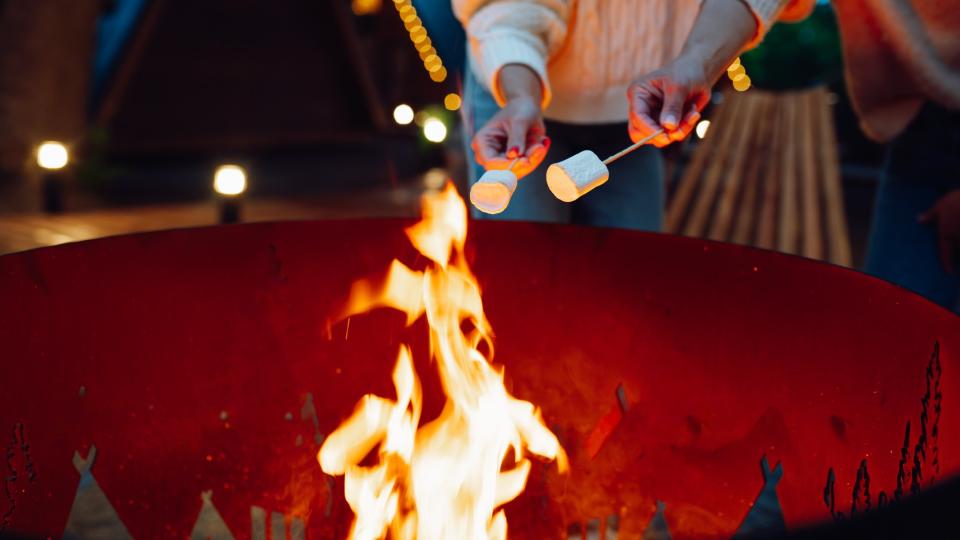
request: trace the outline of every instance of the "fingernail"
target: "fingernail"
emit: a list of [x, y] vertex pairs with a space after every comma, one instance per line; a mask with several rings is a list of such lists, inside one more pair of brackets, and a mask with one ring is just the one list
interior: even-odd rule
[[507, 152], [507, 156], [508, 158], [513, 159], [520, 155], [520, 151], [519, 147], [515, 146], [516, 147], [511, 147]]
[[667, 127], [674, 128], [677, 124], [677, 120], [675, 116], [673, 115], [667, 115], [664, 119], [663, 124]]
[[551, 139], [548, 137], [544, 137], [541, 142], [541, 144], [545, 146], [549, 146], [551, 142]]

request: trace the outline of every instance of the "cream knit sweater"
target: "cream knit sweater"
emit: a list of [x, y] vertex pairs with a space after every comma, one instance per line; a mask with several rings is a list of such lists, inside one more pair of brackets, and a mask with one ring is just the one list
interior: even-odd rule
[[[663, 66], [678, 55], [697, 17], [701, 0], [453, 0], [454, 11], [466, 29], [470, 46], [470, 64], [475, 74], [503, 105], [503, 98], [497, 93], [497, 77], [502, 66], [512, 63], [526, 65], [539, 75], [544, 89], [545, 117], [571, 123], [613, 123], [626, 121], [628, 113], [626, 89], [633, 80]], [[732, 2], [744, 2], [754, 13], [758, 22], [757, 42], [790, 0], [724, 0]]]

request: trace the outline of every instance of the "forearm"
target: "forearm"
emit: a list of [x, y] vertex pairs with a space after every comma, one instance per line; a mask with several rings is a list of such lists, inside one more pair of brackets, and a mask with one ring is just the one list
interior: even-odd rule
[[715, 82], [744, 47], [752, 41], [758, 32], [757, 21], [753, 13], [745, 2], [737, 0], [705, 0], [694, 26], [681, 52], [681, 56], [694, 60], [704, 68], [704, 73], [711, 83]]
[[526, 65], [518, 64], [507, 64], [499, 71], [496, 78], [496, 84], [500, 94], [507, 102], [520, 99], [529, 99], [538, 106], [542, 103], [543, 89], [542, 82], [537, 74]]

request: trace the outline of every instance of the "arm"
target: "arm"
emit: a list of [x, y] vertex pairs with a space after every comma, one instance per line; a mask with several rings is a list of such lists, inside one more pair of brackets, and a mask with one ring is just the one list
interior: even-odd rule
[[517, 64], [525, 66], [535, 73], [539, 80], [543, 107], [549, 103], [550, 89], [546, 66], [549, 59], [560, 49], [566, 37], [571, 0], [453, 0], [454, 13], [463, 25], [467, 34], [470, 54], [476, 74], [503, 107], [507, 97], [501, 90], [500, 78], [504, 67], [511, 64]]
[[549, 144], [542, 119], [542, 110], [550, 101], [550, 87], [546, 69], [547, 61], [561, 46], [566, 36], [570, 0], [453, 0], [454, 12], [466, 28], [474, 71], [502, 108], [485, 126], [479, 126], [472, 142], [477, 161], [487, 169], [506, 169], [516, 156], [520, 158], [514, 170], [520, 178], [540, 164], [545, 157]]
[[710, 89], [740, 51], [757, 43], [785, 6], [799, 0], [704, 0], [696, 22], [678, 58], [665, 67], [638, 80], [629, 88], [630, 122], [629, 129], [632, 140], [637, 141], [662, 128], [666, 133], [652, 141], [654, 145], [663, 146], [684, 138], [692, 131], [700, 117], [700, 113], [710, 99]]

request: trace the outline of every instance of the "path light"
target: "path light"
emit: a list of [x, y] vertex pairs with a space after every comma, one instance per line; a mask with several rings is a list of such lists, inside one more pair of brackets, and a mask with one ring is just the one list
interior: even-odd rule
[[66, 182], [66, 168], [69, 163], [69, 151], [64, 144], [54, 141], [46, 141], [37, 146], [36, 161], [41, 170], [41, 194], [44, 211], [51, 213], [58, 213], [63, 211], [63, 194]]
[[240, 219], [242, 198], [247, 188], [247, 173], [241, 166], [233, 164], [226, 164], [218, 167], [215, 172], [213, 186], [220, 199], [220, 223], [237, 223]]

